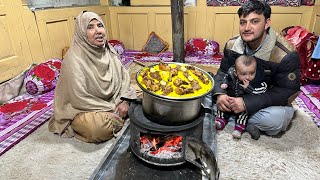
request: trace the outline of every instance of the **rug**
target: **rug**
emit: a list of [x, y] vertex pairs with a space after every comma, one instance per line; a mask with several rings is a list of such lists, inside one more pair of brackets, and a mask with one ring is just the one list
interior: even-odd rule
[[[43, 180], [43, 179], [58, 180], [62, 179], [69, 180], [76, 180], [89, 179], [91, 175], [99, 164], [115, 141], [116, 137], [106, 142], [98, 144], [90, 143], [86, 143], [76, 139], [77, 138], [63, 138], [48, 131], [48, 121], [47, 121], [26, 138], [0, 157], [0, 179], [7, 180], [18, 180], [22, 179]], [[122, 130], [118, 133], [121, 134]]]
[[298, 108], [296, 116], [292, 121], [291, 125], [286, 133], [281, 136], [273, 137], [262, 135], [258, 141], [251, 139], [249, 133], [244, 133], [242, 139], [238, 141], [234, 140], [231, 135], [233, 127], [227, 125], [226, 129], [217, 133], [217, 154], [220, 171], [220, 179], [225, 180], [231, 180], [235, 179], [239, 180], [256, 179], [289, 180], [295, 180], [320, 179], [320, 132], [317, 126], [311, 121], [311, 117]]
[[52, 116], [53, 112], [53, 102], [54, 90], [49, 92], [41, 95], [35, 96], [31, 95], [27, 93], [21, 95], [11, 100], [5, 104], [0, 106], [0, 111], [1, 115], [0, 122], [0, 156], [3, 154], [26, 137], [45, 122]]
[[[293, 121], [291, 127], [282, 137], [274, 138], [264, 135], [257, 141], [251, 139], [248, 133], [245, 133], [240, 141], [233, 140], [231, 136], [232, 130], [232, 126], [227, 126], [225, 130], [217, 133], [217, 155], [221, 180], [248, 180], [262, 179], [281, 180], [293, 180], [320, 179], [320, 132], [317, 126], [310, 120], [310, 116], [305, 113], [301, 110], [298, 110], [297, 115]], [[1, 179], [11, 180], [18, 179], [66, 179], [70, 180], [89, 179], [96, 169], [103, 161], [107, 152], [112, 146], [115, 139], [99, 144], [85, 143], [73, 138], [62, 138], [49, 132], [47, 126], [47, 122], [39, 128], [9, 151], [0, 157]], [[152, 180], [160, 177], [148, 177]]]

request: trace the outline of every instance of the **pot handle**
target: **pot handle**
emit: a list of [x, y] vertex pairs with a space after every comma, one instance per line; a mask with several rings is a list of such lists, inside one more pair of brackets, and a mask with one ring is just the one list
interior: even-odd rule
[[208, 145], [202, 141], [192, 137], [188, 137], [186, 138], [185, 153], [185, 160], [196, 166], [201, 169], [207, 178], [211, 180], [215, 180], [219, 179], [219, 175], [220, 173], [214, 153]]

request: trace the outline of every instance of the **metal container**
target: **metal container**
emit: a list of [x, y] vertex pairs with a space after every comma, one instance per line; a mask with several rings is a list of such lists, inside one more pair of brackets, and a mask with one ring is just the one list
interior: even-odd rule
[[[186, 124], [190, 122], [196, 118], [200, 112], [202, 99], [204, 96], [212, 91], [214, 82], [213, 77], [208, 74], [208, 73], [197, 67], [194, 67], [199, 71], [205, 74], [212, 83], [211, 89], [206, 93], [199, 96], [178, 98], [170, 97], [157, 94], [143, 87], [138, 81], [138, 77], [141, 70], [136, 74], [136, 79], [140, 87], [143, 91], [143, 95], [142, 106], [144, 115], [152, 121], [165, 125], [179, 125]], [[182, 63], [174, 63], [177, 64], [184, 64]], [[153, 65], [148, 67], [150, 68], [155, 65]]]

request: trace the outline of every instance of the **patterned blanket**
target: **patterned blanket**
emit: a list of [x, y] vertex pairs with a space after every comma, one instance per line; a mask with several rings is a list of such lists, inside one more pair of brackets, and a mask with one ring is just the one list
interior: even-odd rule
[[306, 85], [299, 88], [301, 89], [301, 93], [299, 95], [295, 100], [295, 102], [298, 106], [298, 107], [302, 109], [308, 114], [312, 117], [312, 119], [317, 126], [320, 127], [320, 85]]
[[[141, 51], [126, 49], [120, 56], [120, 58], [125, 67], [128, 68], [135, 59], [135, 61], [144, 62], [158, 62], [161, 60], [160, 59], [165, 62], [172, 62], [173, 60], [173, 52], [167, 51], [162, 53], [156, 54], [152, 54]], [[219, 65], [222, 58], [221, 54], [211, 56], [207, 55], [194, 55], [186, 56], [185, 58], [185, 62], [187, 63], [200, 64], [214, 64]]]
[[51, 117], [53, 113], [53, 102], [54, 90], [41, 95], [35, 96], [30, 95], [26, 93], [11, 100], [5, 104], [0, 106], [0, 156], [3, 154], [30, 134], [39, 127]]

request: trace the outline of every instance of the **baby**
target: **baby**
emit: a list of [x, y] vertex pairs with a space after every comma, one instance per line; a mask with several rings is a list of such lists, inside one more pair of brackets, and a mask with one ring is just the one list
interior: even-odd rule
[[[230, 67], [228, 71], [223, 80], [223, 82], [220, 86], [221, 88], [226, 90], [228, 96], [236, 97], [240, 97], [245, 94], [261, 94], [267, 91], [267, 85], [264, 81], [264, 74], [262, 73], [257, 76], [257, 68], [257, 62], [254, 56], [241, 55], [237, 58], [235, 62], [235, 66]], [[233, 112], [223, 112], [217, 109], [217, 115], [215, 124], [217, 130], [223, 130], [225, 126], [228, 122], [228, 119], [233, 115], [235, 115], [235, 126], [232, 135], [235, 138], [240, 139], [245, 130], [245, 129], [249, 115], [246, 111], [236, 114]]]

